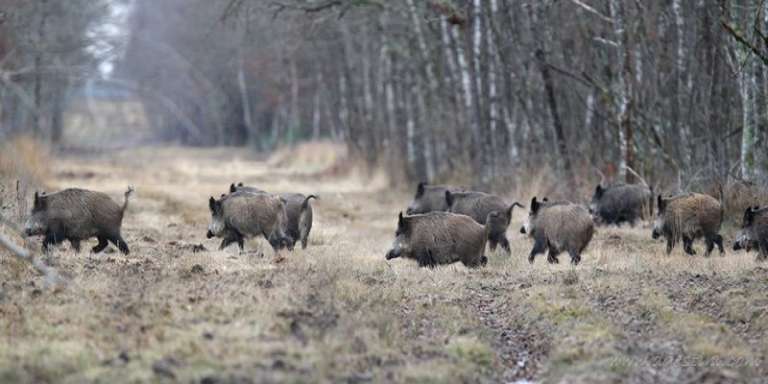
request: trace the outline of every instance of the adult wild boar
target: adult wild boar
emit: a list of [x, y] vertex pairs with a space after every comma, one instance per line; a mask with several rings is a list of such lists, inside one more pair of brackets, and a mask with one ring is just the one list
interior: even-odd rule
[[534, 240], [534, 245], [528, 257], [529, 262], [533, 263], [536, 256], [548, 250], [547, 259], [549, 263], [559, 263], [557, 256], [563, 251], [569, 252], [572, 264], [577, 265], [581, 260], [581, 255], [592, 239], [594, 232], [594, 224], [591, 216], [585, 207], [567, 202], [539, 202], [535, 196], [531, 202], [529, 215], [520, 232], [526, 234]]
[[696, 253], [692, 246], [694, 240], [700, 237], [704, 237], [707, 247], [705, 256], [709, 256], [716, 243], [720, 252], [724, 256], [723, 240], [719, 232], [723, 219], [723, 212], [720, 202], [711, 196], [697, 193], [689, 193], [664, 199], [660, 194], [657, 198], [657, 213], [652, 232], [652, 238], [657, 239], [663, 235], [667, 241], [666, 252], [670, 254], [675, 245], [682, 239], [685, 252], [690, 255], [695, 255]]
[[98, 238], [98, 244], [92, 248], [92, 253], [99, 253], [111, 242], [124, 254], [129, 254], [129, 249], [121, 234], [121, 225], [133, 188], [129, 186], [124, 195], [124, 201], [122, 206], [118, 205], [106, 194], [99, 192], [75, 188], [67, 189], [49, 194], [41, 193], [35, 193], [32, 211], [24, 226], [24, 232], [26, 236], [44, 236], [42, 247], [44, 252], [48, 252], [50, 246], [58, 244], [65, 240], [69, 241], [72, 247], [77, 253], [81, 249], [80, 242], [94, 237]]
[[227, 195], [218, 200], [211, 197], [208, 202], [212, 217], [207, 234], [207, 238], [219, 237], [223, 239], [219, 249], [223, 249], [232, 243], [236, 241], [241, 251], [244, 249], [244, 239], [261, 235], [265, 237], [275, 251], [286, 248], [292, 249], [294, 243], [292, 239], [285, 234], [286, 212], [284, 201], [280, 197], [267, 194], [258, 194], [238, 191]]
[[653, 204], [652, 195], [650, 188], [644, 185], [634, 184], [619, 184], [607, 187], [603, 187], [598, 184], [593, 195], [590, 206], [590, 213], [592, 213], [599, 223], [619, 225], [624, 222], [629, 222], [632, 226], [640, 218], [644, 218], [644, 212], [650, 212], [650, 208]]
[[[316, 195], [305, 196], [304, 194], [296, 193], [282, 193], [278, 195], [284, 200], [285, 204], [287, 221], [286, 222], [285, 233], [295, 242], [301, 242], [302, 249], [306, 249], [310, 232], [313, 224], [313, 209], [310, 203], [310, 199], [317, 199]], [[238, 191], [254, 193], [268, 193], [260, 189], [253, 187], [246, 186], [241, 182], [236, 185], [233, 183], [230, 187], [230, 194]]]
[[464, 189], [447, 185], [429, 185], [423, 182], [418, 184], [416, 193], [413, 200], [409, 205], [406, 211], [407, 216], [408, 215], [422, 214], [432, 212], [442, 212], [448, 210], [445, 194], [446, 191], [455, 192], [460, 192]]
[[752, 249], [758, 249], [757, 261], [763, 261], [768, 259], [768, 207], [762, 207], [755, 206], [746, 209], [743, 217], [741, 229], [734, 244], [733, 249], [736, 250], [744, 249], [748, 252]]
[[506, 234], [509, 225], [512, 217], [513, 207], [524, 207], [517, 202], [508, 205], [501, 197], [483, 192], [457, 192], [445, 191], [445, 197], [449, 212], [466, 215], [471, 217], [477, 222], [482, 225], [486, 224], [491, 212], [498, 212], [491, 223], [488, 241], [491, 252], [500, 244], [503, 249], [508, 253], [510, 252], [510, 246]]
[[[467, 216], [444, 212], [436, 212], [407, 216], [403, 216], [401, 211], [398, 218], [398, 223], [392, 248], [386, 255], [387, 260], [401, 257], [416, 260], [419, 266], [426, 267], [462, 262], [465, 266], [475, 268], [487, 264], [487, 258], [483, 255], [488, 235], [489, 225], [483, 226]], [[498, 215], [494, 211], [491, 215]]]

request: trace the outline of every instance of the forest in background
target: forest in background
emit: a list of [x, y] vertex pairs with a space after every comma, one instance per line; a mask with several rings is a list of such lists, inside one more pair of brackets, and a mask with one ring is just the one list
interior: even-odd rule
[[[633, 182], [633, 169], [664, 190], [703, 188], [730, 183], [768, 184], [768, 71], [768, 14], [764, 1], [696, 1], [670, 0], [649, 2], [610, 0], [529, 1], [477, 0], [220, 0], [146, 0], [94, 1], [0, 0], [0, 100], [0, 135], [29, 134], [54, 143], [61, 139], [63, 111], [76, 89], [92, 78], [132, 91], [143, 102], [147, 118], [161, 139], [194, 146], [248, 145], [262, 151], [303, 140], [327, 138], [346, 143], [351, 152], [371, 165], [384, 165], [398, 180], [463, 181], [479, 188], [494, 189], [545, 174], [563, 187], [591, 187], [602, 177]], [[116, 4], [129, 9], [122, 36], [100, 32]], [[108, 76], [98, 69], [108, 57], [113, 64]]]

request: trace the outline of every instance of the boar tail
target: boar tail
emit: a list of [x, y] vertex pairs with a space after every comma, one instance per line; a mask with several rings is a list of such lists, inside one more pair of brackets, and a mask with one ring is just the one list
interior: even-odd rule
[[310, 198], [311, 199], [318, 199], [320, 198], [315, 195], [308, 195], [304, 200], [302, 204], [302, 210], [306, 209], [308, 207]]
[[128, 206], [130, 196], [132, 195], [134, 191], [134, 187], [133, 186], [129, 186], [124, 194], [124, 203], [122, 207], [122, 212], [120, 213], [124, 213]]

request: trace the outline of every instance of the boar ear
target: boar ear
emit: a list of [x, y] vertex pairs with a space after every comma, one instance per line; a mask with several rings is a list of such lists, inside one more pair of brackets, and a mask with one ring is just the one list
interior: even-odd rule
[[217, 202], [214, 197], [211, 196], [209, 200], [209, 209], [213, 212], [216, 210]]
[[237, 191], [237, 188], [235, 184], [233, 182], [230, 186], [230, 190], [229, 188], [230, 193], [233, 193]]
[[532, 201], [531, 202], [531, 211], [532, 213], [536, 213], [539, 210], [540, 206], [539, 202], [538, 202], [536, 197], [533, 197]]
[[406, 222], [403, 216], [402, 210], [398, 216], [398, 230], [405, 229], [406, 225]]
[[452, 193], [448, 190], [446, 190], [445, 193], [445, 197], [446, 203], [449, 208], [451, 208], [454, 202], [454, 199]]
[[663, 213], [665, 209], [666, 205], [665, 201], [664, 200], [661, 195], [658, 195], [657, 198], [657, 205], [659, 213]]
[[595, 196], [596, 198], [600, 198], [603, 195], [604, 189], [600, 184], [598, 184], [595, 189]]
[[36, 190], [34, 197], [33, 208], [36, 209], [43, 209], [45, 206], [45, 198], [44, 200], [45, 195], [43, 194], [39, 194]]
[[747, 208], [744, 215], [743, 222], [745, 223], [743, 223], [745, 227], [748, 226], [752, 225], [753, 221], [754, 221], [755, 211], [754, 207], [750, 208]]
[[415, 196], [416, 198], [420, 197], [424, 194], [425, 186], [426, 183], [424, 182], [420, 182], [417, 187], [416, 195]]

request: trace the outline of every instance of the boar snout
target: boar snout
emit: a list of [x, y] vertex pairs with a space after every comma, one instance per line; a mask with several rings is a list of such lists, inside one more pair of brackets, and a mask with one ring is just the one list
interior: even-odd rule
[[655, 228], [652, 232], [652, 239], [657, 239], [661, 237], [661, 233], [657, 230]]
[[214, 237], [215, 237], [212, 231], [210, 230], [208, 230], [206, 234], [206, 238], [209, 239], [213, 238]]
[[385, 257], [386, 257], [386, 260], [389, 260], [400, 257], [401, 256], [401, 252], [398, 250], [393, 249], [389, 251], [388, 251]]
[[525, 226], [521, 226], [520, 230], [518, 231], [522, 234], [526, 234], [526, 231]]

